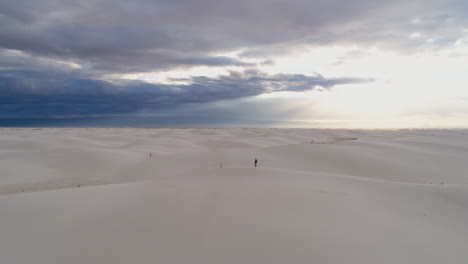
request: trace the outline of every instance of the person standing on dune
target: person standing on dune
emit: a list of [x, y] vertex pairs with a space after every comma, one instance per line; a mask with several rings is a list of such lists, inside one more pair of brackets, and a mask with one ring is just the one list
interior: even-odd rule
[[258, 162], [256, 158], [255, 157], [254, 166], [255, 167], [257, 167], [257, 162]]

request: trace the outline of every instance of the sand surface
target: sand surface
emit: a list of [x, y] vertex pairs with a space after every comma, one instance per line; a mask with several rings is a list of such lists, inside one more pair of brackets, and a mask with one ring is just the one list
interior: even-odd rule
[[[130, 129], [68, 128], [26, 129], [2, 128], [0, 134], [0, 263], [204, 263], [468, 263], [468, 130], [336, 130], [245, 128], [217, 129]], [[259, 160], [257, 169], [253, 167], [255, 158]]]

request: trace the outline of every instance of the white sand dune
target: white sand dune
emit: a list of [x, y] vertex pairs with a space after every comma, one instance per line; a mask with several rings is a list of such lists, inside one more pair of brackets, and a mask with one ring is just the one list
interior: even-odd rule
[[[317, 263], [466, 263], [468, 259], [468, 132], [463, 130], [374, 130], [242, 129], [4, 129], [0, 130], [0, 209], [2, 213], [0, 224], [0, 263]], [[259, 159], [259, 167], [253, 168], [254, 158]]]

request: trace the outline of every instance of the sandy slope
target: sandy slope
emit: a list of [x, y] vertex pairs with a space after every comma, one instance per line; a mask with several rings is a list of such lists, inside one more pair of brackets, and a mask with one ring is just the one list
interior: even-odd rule
[[[0, 208], [2, 214], [0, 225], [0, 263], [364, 263], [466, 263], [468, 259], [468, 182], [466, 159], [468, 152], [468, 131], [459, 130], [352, 131], [348, 130], [253, 129], [3, 129], [0, 133]], [[259, 158], [259, 168], [253, 168], [253, 158]]]

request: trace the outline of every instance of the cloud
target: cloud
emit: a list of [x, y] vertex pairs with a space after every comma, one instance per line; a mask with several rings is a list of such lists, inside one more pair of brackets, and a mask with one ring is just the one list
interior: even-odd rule
[[281, 91], [292, 91], [296, 92], [307, 91], [320, 87], [327, 89], [339, 84], [364, 83], [371, 82], [371, 79], [349, 78], [327, 78], [321, 75], [281, 74], [270, 75], [256, 70], [248, 70], [241, 72], [234, 72], [214, 78], [200, 76], [187, 79], [177, 79], [177, 81], [183, 81], [188, 84], [178, 85], [158, 84], [136, 81], [106, 81], [90, 79], [76, 79], [67, 74], [63, 75], [28, 71], [14, 71], [2, 70], [0, 74], [0, 113], [2, 117], [60, 117], [132, 114], [145, 110], [160, 110], [184, 104], [212, 102], [220, 100], [233, 99]]
[[[202, 65], [248, 65], [248, 63], [237, 58], [220, 57], [215, 54], [244, 49], [243, 56], [267, 56], [283, 52], [290, 52], [303, 45], [318, 45], [338, 43], [377, 45], [396, 48], [412, 49], [428, 46], [446, 45], [455, 41], [460, 35], [461, 28], [468, 26], [466, 15], [468, 8], [462, 1], [448, 0], [416, 0], [411, 2], [400, 0], [381, 1], [361, 0], [344, 1], [340, 0], [302, 0], [282, 1], [260, 0], [253, 3], [247, 0], [231, 1], [197, 0], [158, 1], [138, 0], [133, 1], [115, 0], [83, 0], [78, 2], [46, 0], [42, 1], [5, 1], [0, 4], [0, 23], [2, 27], [0, 34], [0, 48], [13, 49], [38, 56], [77, 61], [103, 71], [145, 71]], [[407, 38], [414, 32], [420, 32], [438, 41], [429, 42]]]
[[[339, 84], [364, 83], [374, 80], [357, 78], [330, 78], [315, 74], [268, 74], [255, 69], [278, 62], [282, 54], [292, 54], [315, 47], [342, 45], [357, 50], [338, 59], [337, 64], [354, 58], [371, 46], [402, 53], [450, 47], [457, 41], [465, 46], [468, 26], [468, 6], [464, 0], [390, 0], [386, 1], [364, 0], [256, 0], [227, 1], [223, 0], [176, 0], [172, 1], [152, 0], [89, 0], [71, 1], [49, 0], [0, 1], [0, 117], [59, 117], [137, 114], [146, 111], [156, 113], [183, 106], [243, 98], [269, 93], [284, 91], [302, 92], [318, 88], [327, 89]], [[203, 66], [226, 70], [237, 69], [229, 74], [216, 77], [199, 76], [172, 81], [185, 85], [173, 85], [111, 79], [126, 73], [150, 72], [157, 76], [158, 72], [181, 71], [198, 66]], [[314, 62], [310, 62], [311, 71], [323, 72], [327, 69], [313, 69]]]

